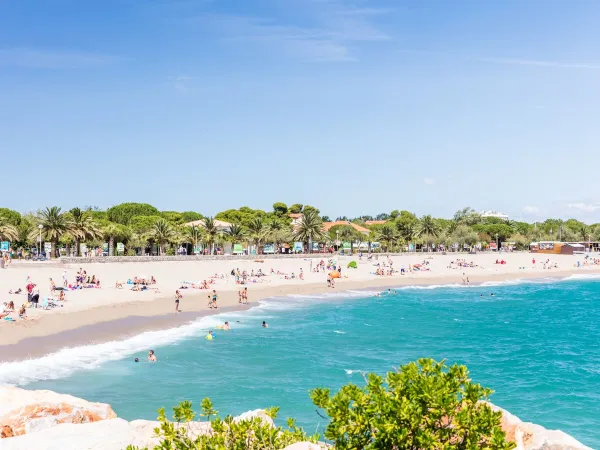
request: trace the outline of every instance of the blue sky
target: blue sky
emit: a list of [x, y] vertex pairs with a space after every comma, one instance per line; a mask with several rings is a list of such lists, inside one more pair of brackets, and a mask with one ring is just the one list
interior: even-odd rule
[[145, 201], [165, 210], [194, 210], [207, 214], [245, 205], [268, 210], [275, 201], [312, 204], [329, 216], [371, 214], [398, 208], [448, 217], [463, 206], [504, 211], [514, 218], [532, 220], [545, 216], [575, 217], [593, 222], [600, 221], [600, 199], [595, 171], [600, 162], [599, 120], [600, 116], [600, 1], [553, 1], [250, 0], [0, 0], [0, 153], [5, 175], [1, 205], [25, 212], [49, 205], [106, 207], [125, 201]]

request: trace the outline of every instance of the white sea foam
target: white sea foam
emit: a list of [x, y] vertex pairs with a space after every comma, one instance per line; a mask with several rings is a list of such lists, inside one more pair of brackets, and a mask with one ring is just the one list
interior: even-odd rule
[[333, 332], [337, 334], [345, 334], [347, 333], [339, 330], [334, 330]]
[[140, 352], [144, 352], [151, 348], [172, 344], [189, 337], [197, 335], [223, 322], [223, 314], [203, 317], [195, 321], [179, 327], [165, 330], [145, 332], [136, 336], [123, 340], [63, 349], [39, 358], [15, 362], [0, 363], [0, 384], [25, 385], [36, 381], [57, 379], [67, 377], [77, 371], [94, 369], [107, 362], [119, 360]]
[[461, 284], [445, 284], [441, 285], [435, 284], [430, 285], [413, 285], [403, 286], [395, 288], [397, 290], [428, 290], [444, 288], [466, 288], [468, 287]]
[[587, 280], [600, 279], [600, 274], [574, 274], [567, 277], [562, 280], [564, 281], [583, 280]]
[[344, 369], [345, 373], [348, 375], [352, 375], [356, 373], [363, 375], [367, 373], [366, 371], [360, 370]]

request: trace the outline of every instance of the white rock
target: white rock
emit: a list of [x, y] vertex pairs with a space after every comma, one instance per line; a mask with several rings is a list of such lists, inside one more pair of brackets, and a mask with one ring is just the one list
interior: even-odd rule
[[266, 425], [274, 426], [274, 423], [271, 417], [263, 410], [258, 409], [256, 410], [248, 411], [234, 418], [234, 422], [239, 422], [245, 420], [250, 420], [254, 418], [258, 418], [262, 420]]
[[4, 385], [0, 390], [0, 426], [2, 432], [0, 437], [9, 436], [17, 436], [22, 434], [39, 432], [62, 423], [69, 423], [82, 424], [116, 418], [116, 414], [108, 404], [91, 402], [75, 397], [46, 390], [32, 391]]
[[516, 450], [593, 450], [586, 446], [569, 435], [559, 430], [548, 430], [541, 426], [532, 423], [522, 422], [519, 418], [505, 410], [490, 403], [487, 404], [494, 410], [502, 412], [502, 427], [507, 436], [507, 439], [512, 440], [517, 444]]

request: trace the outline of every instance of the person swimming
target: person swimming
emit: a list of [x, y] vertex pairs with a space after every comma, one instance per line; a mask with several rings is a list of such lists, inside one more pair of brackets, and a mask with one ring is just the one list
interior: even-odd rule
[[214, 336], [214, 334], [212, 330], [206, 335], [205, 339], [206, 338], [208, 340], [213, 340]]
[[223, 330], [227, 330], [228, 331], [231, 329], [228, 321], [226, 321], [223, 326]]
[[139, 363], [139, 358], [136, 357], [134, 360], [135, 363]]
[[153, 349], [148, 352], [148, 361], [152, 362], [156, 362], [157, 360], [156, 356]]
[[267, 325], [266, 321], [263, 321], [262, 323], [262, 327], [264, 328], [268, 328], [268, 323]]

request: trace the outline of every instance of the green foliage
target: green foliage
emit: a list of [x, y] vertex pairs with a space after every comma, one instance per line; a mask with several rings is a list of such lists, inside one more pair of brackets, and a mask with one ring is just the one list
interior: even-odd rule
[[204, 217], [199, 213], [191, 211], [187, 211], [182, 213], [183, 223], [187, 223], [203, 219]]
[[185, 222], [182, 213], [173, 211], [162, 211], [161, 213], [160, 211], [160, 216], [168, 222], [173, 225], [181, 225]]
[[307, 243], [309, 253], [312, 252], [312, 242], [317, 242], [325, 236], [323, 229], [323, 224], [318, 214], [311, 210], [305, 211], [299, 224], [294, 231], [293, 237], [300, 242]]
[[4, 219], [4, 223], [11, 225], [16, 226], [20, 225], [21, 221], [21, 214], [16, 211], [6, 208], [0, 208], [0, 217]]
[[[324, 436], [332, 442], [336, 450], [512, 450], [516, 444], [506, 441], [506, 436], [500, 427], [501, 413], [493, 411], [485, 401], [492, 392], [471, 381], [466, 367], [457, 365], [447, 367], [444, 363], [428, 359], [421, 359], [386, 374], [385, 378], [372, 373], [365, 376], [365, 387], [348, 384], [332, 395], [329, 389], [319, 388], [311, 391], [310, 396], [314, 404], [330, 417]], [[230, 415], [221, 420], [210, 399], [206, 398], [201, 402], [200, 417], [206, 418], [211, 426], [198, 437], [197, 413], [193, 411], [191, 402], [185, 401], [174, 407], [172, 420], [168, 420], [164, 409], [159, 410], [159, 427], [154, 431], [161, 442], [153, 450], [278, 450], [296, 442], [305, 441], [318, 442], [319, 435], [309, 436], [291, 419], [287, 419], [287, 428], [275, 427], [258, 418], [235, 422]], [[278, 408], [270, 408], [265, 411], [273, 420], [277, 417]], [[128, 450], [140, 450], [129, 445]]]
[[292, 213], [297, 214], [302, 212], [303, 206], [302, 204], [294, 204], [289, 207], [289, 213]]
[[281, 216], [282, 216], [288, 213], [288, 208], [286, 204], [282, 202], [277, 202], [273, 204], [273, 210], [276, 215]]
[[159, 246], [159, 252], [162, 256], [165, 252], [165, 244], [169, 242], [173, 241], [178, 237], [176, 232], [170, 223], [163, 218], [157, 220], [154, 224], [150, 235], [155, 241]]
[[366, 386], [362, 388], [352, 384], [345, 385], [333, 397], [328, 389], [314, 389], [310, 394], [314, 403], [328, 414], [331, 420], [325, 431], [325, 437], [333, 442], [336, 450], [346, 450], [363, 449], [367, 450], [442, 449], [471, 449], [508, 450], [515, 447], [514, 443], [508, 443], [500, 426], [501, 413], [492, 411], [486, 403], [480, 402], [491, 394], [490, 390], [470, 381], [466, 367], [455, 365], [448, 368], [441, 362], [436, 362], [430, 359], [422, 359], [415, 363], [411, 363], [394, 372], [389, 372], [385, 379], [375, 374], [366, 375]]
[[[69, 231], [70, 225], [69, 218], [65, 212], [64, 213], [60, 207], [52, 206], [54, 207], [48, 207], [38, 213], [37, 219], [38, 225], [42, 225], [42, 238], [52, 243], [52, 248], [51, 252], [53, 257], [57, 257], [57, 245], [61, 236], [65, 233]], [[36, 240], [40, 229], [32, 228], [29, 235]]]
[[145, 203], [121, 203], [123, 204], [115, 205], [107, 210], [108, 219], [113, 222], [125, 225], [128, 225], [135, 216], [159, 216], [160, 214], [157, 208]]
[[391, 250], [400, 237], [400, 235], [397, 231], [393, 226], [388, 224], [384, 224], [380, 229], [377, 234], [377, 238], [380, 242], [384, 248], [386, 252]]
[[149, 233], [153, 230], [154, 224], [162, 218], [159, 214], [154, 216], [137, 216], [133, 217], [130, 221], [129, 226], [132, 232], [140, 234]]
[[309, 205], [304, 205], [303, 210], [302, 208], [302, 213], [305, 214], [309, 212], [311, 212], [317, 215], [321, 214], [320, 213], [319, 209]]
[[[155, 450], [279, 450], [296, 442], [307, 441], [318, 442], [319, 435], [308, 437], [303, 429], [299, 428], [292, 419], [288, 419], [287, 428], [271, 426], [268, 422], [257, 417], [250, 419], [235, 421], [230, 415], [222, 419], [218, 417], [218, 412], [214, 409], [211, 400], [206, 397], [202, 402], [200, 416], [208, 418], [210, 425], [210, 433], [198, 435], [194, 433], [188, 433], [192, 428], [193, 422], [197, 415], [192, 408], [192, 403], [188, 401], [183, 402], [173, 408], [173, 421], [168, 421], [164, 409], [160, 409], [158, 419], [161, 425], [154, 430], [161, 443], [153, 448]], [[267, 413], [271, 418], [275, 418], [279, 408], [268, 408]], [[139, 450], [138, 447], [128, 446], [126, 450]]]
[[471, 227], [476, 231], [480, 233], [484, 233], [495, 239], [497, 234], [499, 240], [504, 241], [514, 233], [514, 229], [505, 223], [500, 223], [498, 224], [478, 224]]
[[5, 240], [13, 242], [17, 240], [19, 236], [19, 230], [18, 225], [12, 224], [7, 217], [0, 214], [0, 240]]

